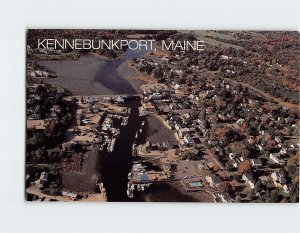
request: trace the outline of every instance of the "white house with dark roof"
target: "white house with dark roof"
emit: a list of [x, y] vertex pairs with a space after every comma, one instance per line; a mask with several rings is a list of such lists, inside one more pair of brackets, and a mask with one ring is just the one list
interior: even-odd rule
[[253, 189], [255, 185], [255, 184], [254, 180], [251, 174], [249, 173], [244, 173], [242, 176], [242, 178], [250, 187], [251, 188]]
[[262, 162], [261, 159], [251, 159], [250, 162], [253, 167], [261, 167], [262, 166]]
[[269, 156], [270, 159], [275, 163], [281, 165], [285, 165], [285, 161], [279, 157], [281, 156], [280, 153], [271, 153]]

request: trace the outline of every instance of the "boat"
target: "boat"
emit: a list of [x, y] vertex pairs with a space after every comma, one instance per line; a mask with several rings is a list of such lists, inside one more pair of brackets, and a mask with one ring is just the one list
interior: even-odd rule
[[112, 152], [113, 152], [116, 140], [116, 138], [113, 138], [111, 141], [111, 142], [108, 148], [107, 147], [107, 151], [111, 153]]
[[132, 148], [133, 149], [135, 149], [136, 145], [137, 144], [133, 143]]
[[127, 189], [127, 195], [129, 198], [133, 198], [133, 191], [131, 189]]

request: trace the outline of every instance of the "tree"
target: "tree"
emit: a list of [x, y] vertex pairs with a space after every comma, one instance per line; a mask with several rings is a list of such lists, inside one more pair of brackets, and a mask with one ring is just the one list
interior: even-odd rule
[[298, 174], [297, 167], [295, 164], [288, 164], [287, 167], [287, 171], [290, 177], [293, 178]]
[[233, 165], [231, 161], [227, 161], [225, 165], [225, 168], [230, 171], [233, 171], [237, 169], [233, 166]]
[[261, 181], [260, 180], [255, 184], [254, 189], [256, 192], [259, 192], [261, 188]]
[[227, 182], [222, 182], [218, 187], [219, 192], [223, 192], [222, 193], [228, 192], [229, 188], [229, 186]]
[[42, 93], [47, 91], [45, 87], [41, 85], [38, 85], [35, 90], [35, 94], [40, 95]]
[[251, 168], [249, 160], [244, 160], [246, 161], [243, 161], [240, 165], [238, 169], [239, 174], [243, 174], [251, 170], [249, 169]]
[[215, 172], [216, 171], [219, 171], [220, 170], [220, 166], [217, 164], [215, 164], [213, 168]]
[[270, 198], [270, 202], [275, 203], [277, 203], [279, 200], [279, 190], [277, 189], [273, 189], [275, 190], [271, 191]]
[[251, 189], [248, 194], [248, 196], [247, 194], [248, 199], [252, 200], [255, 193], [255, 190], [253, 189]]

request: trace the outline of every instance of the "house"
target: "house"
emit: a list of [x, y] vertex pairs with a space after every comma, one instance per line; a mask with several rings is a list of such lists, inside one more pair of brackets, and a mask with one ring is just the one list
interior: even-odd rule
[[229, 153], [229, 159], [234, 160], [236, 158], [236, 154], [234, 153]]
[[51, 112], [50, 115], [50, 119], [54, 120], [58, 120], [58, 114], [55, 112]]
[[35, 182], [36, 187], [40, 189], [44, 187], [45, 183], [48, 181], [49, 173], [47, 172], [42, 172], [39, 179], [36, 181]]
[[243, 156], [244, 155], [239, 155], [241, 156], [237, 156], [236, 158], [238, 162], [243, 162], [245, 160]]
[[217, 188], [221, 183], [222, 182], [220, 178], [217, 176], [213, 174], [211, 175], [207, 175], [206, 177], [206, 181], [209, 183], [210, 187], [215, 188]]
[[216, 152], [221, 152], [223, 149], [219, 146], [218, 145], [216, 146], [215, 147]]
[[250, 162], [253, 167], [261, 167], [262, 166], [262, 162], [261, 159], [251, 159]]
[[234, 168], [238, 168], [238, 164], [239, 164], [236, 160], [232, 159], [234, 160], [230, 160], [231, 163]]
[[110, 97], [103, 97], [103, 102], [111, 102], [112, 98]]
[[276, 186], [282, 186], [286, 184], [286, 181], [284, 173], [280, 172], [272, 172], [271, 177], [272, 178], [275, 185]]
[[93, 105], [95, 101], [94, 98], [90, 97], [89, 96], [86, 100], [86, 103]]
[[282, 187], [284, 192], [288, 194], [290, 191], [290, 187], [288, 185], [284, 184], [283, 187]]
[[179, 128], [177, 132], [178, 132], [178, 136], [181, 138], [183, 138], [185, 134], [189, 133], [190, 131], [190, 129], [188, 128]]
[[274, 163], [281, 165], [285, 165], [285, 161], [279, 157], [281, 156], [280, 153], [271, 153], [269, 157]]
[[207, 171], [208, 169], [207, 165], [202, 163], [198, 163], [197, 166], [200, 172], [203, 171]]
[[254, 145], [255, 143], [255, 138], [253, 136], [249, 136], [247, 140], [249, 144]]
[[263, 149], [263, 146], [259, 144], [257, 146], [260, 151], [264, 150]]
[[199, 124], [203, 125], [201, 126], [206, 126], [207, 124], [208, 123], [204, 120], [199, 118], [197, 120]]
[[125, 102], [124, 98], [123, 98], [120, 96], [118, 96], [115, 100], [117, 104], [124, 104]]
[[61, 113], [61, 107], [58, 105], [53, 105], [51, 109], [49, 110], [56, 113]]
[[228, 193], [217, 193], [215, 197], [216, 198], [218, 198], [221, 202], [226, 203], [231, 203], [232, 201], [232, 200]]
[[62, 194], [62, 196], [67, 197], [73, 200], [76, 200], [78, 197], [79, 196], [75, 193], [74, 193], [63, 191]]
[[193, 148], [189, 149], [189, 153], [193, 155], [194, 156], [198, 156], [200, 151], [198, 149], [191, 147]]
[[279, 136], [275, 136], [275, 141], [278, 143], [282, 143], [282, 141], [280, 137]]
[[41, 119], [41, 115], [39, 114], [34, 113], [34, 114], [31, 115], [27, 118], [30, 120], [40, 120]]
[[48, 181], [49, 173], [47, 172], [42, 172], [40, 176], [40, 180], [44, 182], [47, 182]]
[[162, 99], [163, 96], [159, 93], [154, 93], [148, 97], [152, 100], [158, 100]]
[[251, 188], [253, 189], [255, 185], [254, 180], [251, 174], [249, 173], [244, 173], [242, 176], [242, 178], [250, 187]]
[[189, 134], [185, 134], [183, 138], [183, 140], [185, 143], [186, 144], [190, 146], [194, 145], [195, 144], [194, 140]]

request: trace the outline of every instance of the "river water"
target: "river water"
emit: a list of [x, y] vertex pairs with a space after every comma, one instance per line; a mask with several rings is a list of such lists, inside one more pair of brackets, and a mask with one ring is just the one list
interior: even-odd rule
[[[111, 62], [105, 62], [106, 64], [102, 66], [100, 70], [96, 73], [95, 77], [95, 81], [99, 82], [107, 88], [117, 93], [124, 94], [133, 94], [137, 93], [136, 88], [135, 89], [131, 83], [124, 78], [133, 75], [133, 71], [126, 63], [126, 61], [141, 57], [147, 54], [149, 52], [145, 50], [127, 50], [118, 60]], [[144, 84], [141, 81], [140, 84]]]
[[[111, 153], [101, 152], [100, 162], [101, 166], [101, 172], [102, 181], [107, 191], [107, 196], [109, 201], [130, 201], [127, 195], [126, 190], [127, 192], [128, 173], [130, 172], [132, 164], [132, 147], [135, 137], [136, 132], [139, 130], [141, 124], [141, 120], [139, 117], [138, 107], [140, 104], [138, 100], [127, 101], [126, 105], [131, 108], [131, 114], [128, 123], [125, 127], [121, 129], [121, 133], [115, 145], [115, 150]], [[114, 127], [121, 127], [119, 120], [114, 120]]]

